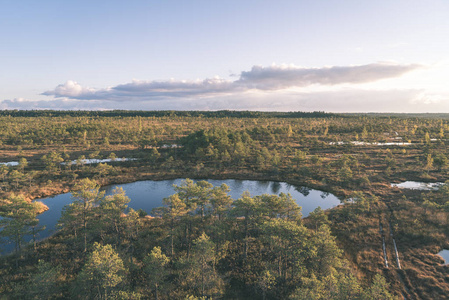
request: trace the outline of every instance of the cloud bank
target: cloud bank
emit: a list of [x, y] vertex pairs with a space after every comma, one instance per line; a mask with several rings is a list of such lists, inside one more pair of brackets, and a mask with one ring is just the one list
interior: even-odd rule
[[[0, 101], [0, 109], [39, 109], [72, 110], [109, 110], [114, 109], [137, 110], [226, 110], [295, 111], [365, 112], [434, 112], [449, 111], [449, 93], [445, 89], [440, 91], [420, 85], [422, 78], [430, 77], [426, 73], [427, 67], [416, 64], [376, 63], [358, 66], [340, 66], [316, 68], [304, 68], [292, 65], [273, 65], [268, 67], [254, 66], [248, 71], [241, 72], [234, 81], [217, 77], [201, 80], [173, 80], [151, 81], [133, 80], [132, 82], [101, 89], [85, 87], [71, 80], [41, 94], [52, 98], [37, 100], [31, 100], [19, 98]], [[416, 70], [424, 70], [404, 77], [400, 76]], [[410, 76], [415, 80], [409, 84]], [[408, 84], [397, 85], [401, 82]]]
[[145, 81], [135, 80], [131, 82], [104, 89], [96, 89], [83, 87], [77, 83], [70, 80], [49, 91], [45, 91], [42, 95], [58, 98], [64, 98], [80, 100], [136, 101], [163, 100], [174, 98], [192, 98], [221, 97], [231, 95], [242, 95], [249, 92], [280, 91], [293, 88], [302, 88], [314, 85], [331, 86], [342, 84], [357, 84], [377, 81], [384, 79], [398, 77], [409, 72], [423, 67], [416, 64], [407, 65], [380, 63], [358, 66], [340, 66], [317, 68], [304, 68], [292, 65], [273, 66], [267, 67], [255, 66], [249, 71], [243, 71], [237, 80], [232, 81], [217, 77], [194, 81], [178, 80], [154, 81]]
[[395, 77], [422, 67], [419, 65], [403, 65], [378, 63], [359, 66], [339, 66], [323, 68], [300, 68], [292, 66], [274, 66], [266, 68], [255, 66], [248, 72], [242, 72], [238, 82], [252, 88], [263, 90], [276, 90], [294, 87], [303, 87], [316, 84], [325, 85], [334, 85], [346, 83], [357, 84], [371, 82], [383, 79]]

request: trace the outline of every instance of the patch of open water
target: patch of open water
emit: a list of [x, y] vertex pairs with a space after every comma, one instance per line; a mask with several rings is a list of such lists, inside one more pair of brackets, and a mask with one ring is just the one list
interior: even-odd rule
[[445, 261], [445, 265], [449, 264], [449, 250], [444, 249], [437, 254], [440, 255]]
[[398, 183], [399, 184], [392, 183], [391, 186], [393, 187], [397, 187], [401, 189], [405, 189], [422, 190], [436, 190], [443, 184], [442, 182], [430, 183], [423, 182], [409, 181], [404, 181], [406, 182]]

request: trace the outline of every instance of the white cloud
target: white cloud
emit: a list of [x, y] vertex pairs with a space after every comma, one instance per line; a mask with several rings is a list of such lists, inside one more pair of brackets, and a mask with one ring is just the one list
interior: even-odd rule
[[42, 95], [52, 96], [59, 97], [65, 97], [76, 98], [80, 96], [86, 96], [95, 92], [95, 90], [90, 88], [85, 88], [76, 82], [71, 80], [68, 80], [65, 84], [61, 84], [57, 86], [54, 90], [42, 93]]
[[185, 98], [222, 97], [227, 95], [242, 96], [248, 92], [261, 91], [280, 91], [291, 88], [303, 88], [315, 85], [328, 86], [343, 84], [358, 84], [377, 81], [383, 79], [396, 77], [422, 67], [418, 65], [403, 65], [388, 63], [376, 63], [359, 66], [340, 66], [317, 68], [304, 68], [292, 65], [275, 65], [268, 67], [255, 66], [249, 71], [241, 72], [239, 79], [232, 81], [217, 77], [194, 81], [167, 80], [163, 81], [144, 81], [134, 80], [130, 83], [122, 84], [104, 89], [85, 88], [74, 81], [68, 81], [64, 84], [58, 85], [55, 89], [42, 93], [42, 95], [73, 99], [86, 100], [132, 101], [166, 100], [170, 98]]

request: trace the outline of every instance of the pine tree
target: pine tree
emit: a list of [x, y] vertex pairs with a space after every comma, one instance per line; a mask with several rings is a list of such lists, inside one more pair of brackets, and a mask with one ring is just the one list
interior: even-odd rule
[[[36, 217], [41, 207], [38, 202], [29, 202], [24, 199], [23, 196], [17, 196], [13, 194], [8, 198], [2, 201], [3, 210], [1, 214], [2, 218], [0, 221], [0, 226], [2, 229], [0, 232], [0, 237], [4, 237], [8, 238], [10, 242], [14, 243], [16, 255], [21, 249], [25, 235], [32, 234], [33, 232], [33, 226], [36, 230], [37, 228], [38, 221]], [[15, 264], [19, 264], [17, 260]]]
[[76, 184], [73, 192], [72, 193], [73, 202], [65, 207], [59, 222], [61, 225], [67, 224], [72, 227], [72, 228], [80, 223], [84, 240], [84, 252], [87, 252], [87, 240], [89, 223], [93, 216], [93, 208], [95, 204], [99, 204], [104, 197], [104, 192], [99, 192], [99, 186], [93, 181], [87, 178], [85, 178]]
[[90, 299], [107, 299], [114, 290], [120, 290], [120, 285], [123, 284], [126, 278], [126, 270], [123, 261], [113, 249], [111, 245], [107, 245], [103, 246], [99, 243], [95, 243], [94, 248], [82, 270], [76, 280], [72, 295], [76, 298], [82, 298], [87, 297]]
[[149, 283], [154, 287], [155, 293], [155, 299], [158, 300], [158, 296], [160, 287], [164, 279], [164, 277], [168, 275], [168, 268], [169, 258], [163, 254], [160, 247], [154, 247], [150, 254], [144, 259], [145, 273], [147, 274]]

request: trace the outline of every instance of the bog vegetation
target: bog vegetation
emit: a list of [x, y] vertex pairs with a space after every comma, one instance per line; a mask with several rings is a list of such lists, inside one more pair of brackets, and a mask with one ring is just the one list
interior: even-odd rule
[[[102, 112], [0, 111], [0, 164], [1, 221], [3, 241], [15, 244], [14, 253], [0, 257], [0, 293], [7, 299], [23, 298], [176, 299], [214, 298], [233, 299], [339, 299], [442, 298], [449, 292], [448, 269], [436, 253], [448, 245], [448, 189], [445, 184], [437, 191], [406, 191], [391, 187], [389, 183], [408, 180], [445, 181], [448, 175], [447, 140], [449, 120], [447, 115], [408, 116], [404, 115], [342, 115], [319, 113], [201, 112], [136, 112], [122, 111]], [[277, 180], [311, 187], [334, 193], [346, 204], [325, 212], [319, 209], [303, 220], [299, 209], [289, 195], [242, 196], [231, 200], [227, 186], [214, 187], [206, 181], [187, 181], [175, 187], [173, 195], [164, 200], [164, 206], [150, 213], [125, 209], [129, 200], [119, 187], [111, 197], [100, 194], [98, 186], [147, 179], [180, 178], [229, 178]], [[45, 241], [37, 242], [40, 228], [36, 216], [44, 208], [29, 200], [73, 190], [74, 202], [63, 210], [60, 220], [60, 232]], [[23, 244], [25, 234], [33, 237], [31, 243]]]

